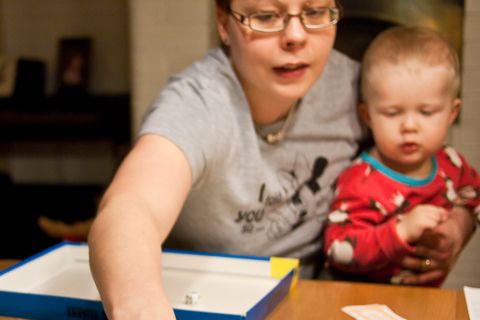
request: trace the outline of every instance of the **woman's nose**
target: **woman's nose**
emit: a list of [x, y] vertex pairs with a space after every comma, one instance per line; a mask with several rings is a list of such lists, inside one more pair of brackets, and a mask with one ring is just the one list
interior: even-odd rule
[[307, 33], [299, 16], [293, 16], [286, 22], [287, 24], [282, 32], [281, 39], [282, 43], [282, 47], [287, 50], [295, 50], [304, 46], [307, 37]]

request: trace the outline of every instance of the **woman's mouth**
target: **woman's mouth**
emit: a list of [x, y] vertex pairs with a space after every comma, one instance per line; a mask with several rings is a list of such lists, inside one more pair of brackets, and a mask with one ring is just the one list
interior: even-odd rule
[[305, 73], [307, 69], [308, 65], [306, 64], [301, 63], [299, 64], [289, 64], [278, 67], [274, 67], [273, 69], [276, 75], [280, 76], [281, 78], [288, 79], [297, 79], [303, 76]]

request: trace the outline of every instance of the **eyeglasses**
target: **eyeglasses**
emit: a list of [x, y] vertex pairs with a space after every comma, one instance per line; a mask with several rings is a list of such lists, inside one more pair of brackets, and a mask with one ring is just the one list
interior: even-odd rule
[[285, 29], [292, 17], [299, 17], [302, 24], [306, 29], [322, 29], [335, 24], [340, 20], [341, 14], [341, 10], [336, 7], [311, 7], [303, 10], [297, 14], [290, 14], [286, 12], [270, 11], [265, 11], [257, 12], [247, 15], [242, 14], [229, 8], [229, 13], [240, 23], [247, 26], [253, 31], [269, 33], [279, 32]]

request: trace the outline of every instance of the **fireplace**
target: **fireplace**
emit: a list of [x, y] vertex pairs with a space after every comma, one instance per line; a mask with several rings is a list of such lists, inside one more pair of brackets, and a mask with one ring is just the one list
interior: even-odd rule
[[463, 22], [464, 8], [464, 0], [351, 0], [340, 0], [344, 9], [344, 17], [338, 25], [338, 33], [335, 47], [356, 60], [361, 60], [364, 51], [372, 39], [380, 32], [389, 27], [397, 25], [415, 25], [427, 27], [437, 30], [450, 40], [450, 41], [456, 48], [461, 57], [462, 45]]

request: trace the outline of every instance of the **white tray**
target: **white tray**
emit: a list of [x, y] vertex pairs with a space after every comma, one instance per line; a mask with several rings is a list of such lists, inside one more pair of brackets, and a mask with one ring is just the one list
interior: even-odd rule
[[[174, 309], [177, 319], [264, 319], [286, 295], [291, 287], [298, 268], [298, 259], [253, 257], [181, 251], [165, 251], [163, 259], [163, 280], [169, 300]], [[97, 289], [90, 273], [88, 257], [88, 245], [81, 243], [64, 242], [23, 261], [0, 273], [0, 315], [33, 319], [106, 319]], [[186, 299], [187, 294], [198, 295], [198, 301], [193, 304], [187, 304]]]

